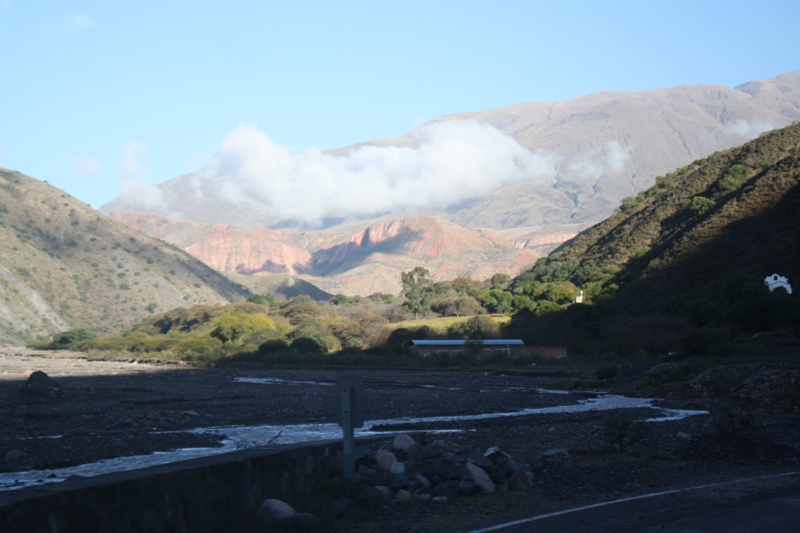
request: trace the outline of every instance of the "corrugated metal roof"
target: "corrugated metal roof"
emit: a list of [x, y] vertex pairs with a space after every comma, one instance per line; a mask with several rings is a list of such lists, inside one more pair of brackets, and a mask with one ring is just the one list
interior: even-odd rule
[[463, 340], [412, 340], [413, 346], [463, 346], [469, 342], [474, 343], [481, 343], [485, 346], [524, 346], [524, 341], [517, 339], [488, 339], [484, 340], [475, 340], [471, 341]]

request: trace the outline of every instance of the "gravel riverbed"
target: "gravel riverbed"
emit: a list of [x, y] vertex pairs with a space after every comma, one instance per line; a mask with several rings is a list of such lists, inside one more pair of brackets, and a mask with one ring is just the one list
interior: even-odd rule
[[[388, 504], [335, 524], [337, 531], [466, 531], [492, 521], [711, 480], [783, 471], [797, 466], [800, 441], [800, 422], [796, 413], [773, 409], [746, 410], [747, 432], [723, 433], [720, 420], [729, 414], [727, 402], [712, 396], [685, 398], [672, 396], [669, 400], [610, 410], [578, 410], [575, 406], [598, 404], [598, 387], [576, 387], [590, 376], [555, 365], [551, 368], [468, 371], [353, 370], [365, 379], [365, 420], [382, 421], [372, 428], [390, 433], [426, 433], [468, 451], [497, 446], [518, 461], [534, 465], [535, 489], [521, 492], [465, 497], [446, 503]], [[213, 368], [86, 360], [82, 354], [0, 348], [0, 476], [23, 471], [63, 468], [111, 458], [184, 448], [222, 447], [225, 433], [189, 431], [199, 428], [234, 426], [326, 425], [335, 422], [334, 385], [341, 371], [324, 369], [289, 370], [245, 366]], [[692, 415], [641, 424], [647, 428], [620, 441], [621, 451], [610, 439], [609, 418], [622, 412], [637, 420], [668, 418], [666, 409], [694, 411]], [[49, 399], [27, 397], [19, 392], [29, 375], [41, 369], [61, 387], [61, 396]], [[568, 460], [541, 465], [540, 456], [553, 448], [567, 450]], [[278, 431], [263, 438], [284, 438]], [[488, 416], [494, 413], [516, 413], [512, 416]], [[572, 405], [573, 411], [552, 409]]]

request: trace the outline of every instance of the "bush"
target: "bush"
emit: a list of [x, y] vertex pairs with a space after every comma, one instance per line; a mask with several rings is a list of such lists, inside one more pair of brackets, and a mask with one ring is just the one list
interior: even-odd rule
[[254, 314], [243, 312], [235, 312], [221, 317], [215, 322], [215, 326], [210, 335], [224, 342], [230, 342], [242, 339], [247, 334], [255, 331], [267, 329], [276, 329], [273, 321], [265, 315], [261, 314]]
[[263, 354], [279, 352], [284, 351], [288, 351], [290, 348], [289, 344], [285, 341], [280, 339], [272, 339], [260, 344], [258, 348], [258, 352]]
[[498, 326], [490, 317], [483, 315], [479, 315], [470, 318], [462, 323], [455, 324], [448, 329], [448, 336], [459, 336], [465, 339], [473, 339], [473, 340], [490, 338], [497, 336]]
[[84, 329], [74, 329], [55, 335], [53, 338], [53, 345], [58, 346], [65, 346], [74, 342], [96, 339], [96, 335]]
[[307, 337], [299, 337], [292, 341], [291, 348], [298, 351], [308, 353], [321, 353], [325, 351], [318, 341], [313, 338]]
[[714, 205], [714, 201], [710, 199], [700, 196], [695, 196], [690, 199], [688, 204], [688, 208], [693, 212], [701, 214], [706, 212], [711, 209]]

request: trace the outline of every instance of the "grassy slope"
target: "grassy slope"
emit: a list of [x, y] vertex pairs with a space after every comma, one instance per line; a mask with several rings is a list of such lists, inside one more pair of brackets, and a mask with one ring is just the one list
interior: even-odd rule
[[[600, 272], [620, 271], [613, 280], [623, 285], [619, 295], [623, 304], [639, 306], [640, 310], [650, 308], [678, 293], [701, 292], [711, 297], [719, 296], [730, 278], [740, 275], [761, 279], [776, 272], [787, 277], [800, 288], [800, 123], [765, 134], [741, 147], [715, 154], [659, 179], [655, 185], [637, 196], [624, 201], [618, 213], [586, 231], [549, 259], [569, 263], [574, 280], [581, 283], [605, 277]], [[739, 184], [729, 178], [736, 164], [744, 168]], [[697, 206], [704, 202], [706, 209]]]
[[0, 169], [0, 344], [21, 342], [69, 328], [85, 328], [100, 333], [128, 327], [152, 313], [196, 303], [221, 303], [241, 301], [250, 293], [247, 289], [229, 280], [173, 246], [146, 236], [105, 216], [50, 185], [13, 171]]

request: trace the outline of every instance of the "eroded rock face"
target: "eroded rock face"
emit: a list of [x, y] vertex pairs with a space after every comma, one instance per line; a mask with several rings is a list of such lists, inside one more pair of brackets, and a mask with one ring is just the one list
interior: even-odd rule
[[379, 292], [394, 294], [400, 291], [399, 274], [421, 264], [429, 269], [434, 280], [452, 279], [459, 276], [486, 279], [499, 272], [514, 275], [534, 263], [538, 255], [530, 250], [520, 249], [494, 231], [469, 229], [435, 216], [415, 216], [387, 222], [378, 222], [314, 231], [273, 230], [243, 225], [203, 223], [144, 213], [112, 212], [114, 218], [148, 235], [162, 239], [182, 249], [216, 270], [249, 275], [283, 274], [303, 275], [312, 283], [329, 292], [352, 295]]

